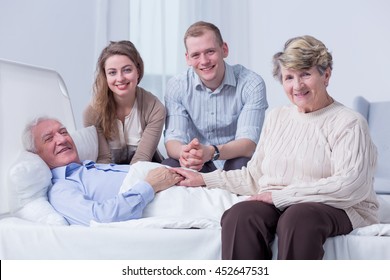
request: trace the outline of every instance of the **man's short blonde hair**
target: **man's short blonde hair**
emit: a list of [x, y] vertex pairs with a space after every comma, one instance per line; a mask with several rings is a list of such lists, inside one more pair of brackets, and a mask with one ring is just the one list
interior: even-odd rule
[[191, 25], [187, 30], [184, 36], [184, 44], [187, 51], [187, 46], [186, 42], [188, 37], [197, 37], [202, 36], [208, 29], [208, 31], [212, 31], [215, 35], [217, 42], [220, 46], [222, 46], [224, 42], [220, 31], [217, 26], [211, 23], [202, 21], [198, 21]]

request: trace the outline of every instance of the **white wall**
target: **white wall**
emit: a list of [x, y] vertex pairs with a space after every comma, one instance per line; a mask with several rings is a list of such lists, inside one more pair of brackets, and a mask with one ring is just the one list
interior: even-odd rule
[[312, 35], [323, 41], [333, 55], [334, 63], [334, 69], [328, 90], [334, 98], [348, 106], [352, 106], [353, 98], [357, 95], [362, 95], [372, 101], [390, 100], [390, 90], [387, 86], [387, 81], [390, 74], [390, 1], [384, 0], [292, 0], [244, 0], [240, 1], [234, 0], [197, 0], [203, 2], [204, 13], [195, 15], [195, 19], [202, 19], [214, 22], [220, 27], [222, 34], [230, 49], [228, 60], [231, 63], [241, 63], [259, 73], [266, 80], [268, 100], [271, 108], [288, 102], [280, 84], [272, 76], [272, 56], [283, 48], [284, 44], [289, 38], [307, 34]]
[[[270, 108], [287, 102], [281, 87], [271, 76], [271, 58], [274, 53], [282, 49], [284, 42], [290, 37], [306, 34], [314, 35], [328, 46], [334, 57], [334, 70], [329, 89], [331, 96], [351, 107], [354, 96], [362, 95], [373, 101], [390, 100], [390, 91], [387, 87], [387, 79], [390, 75], [390, 57], [388, 53], [390, 49], [390, 0], [330, 0], [326, 1], [304, 0], [276, 0], [270, 1], [248, 0], [214, 0], [203, 1], [204, 11], [191, 15], [194, 20], [202, 19], [215, 22], [220, 27], [225, 40], [230, 44], [229, 63], [242, 63], [262, 75], [266, 82]], [[109, 40], [130, 39], [129, 16], [129, 0], [33, 0], [0, 0], [0, 58], [51, 68], [59, 72], [67, 85], [75, 113], [76, 125], [81, 128], [82, 120], [82, 112], [90, 99], [95, 67], [97, 56]], [[179, 39], [181, 45], [184, 31], [188, 26], [179, 26], [183, 32]], [[179, 56], [184, 60], [184, 52], [180, 51]], [[153, 36], [157, 35], [158, 30], [154, 30]], [[18, 104], [9, 104], [16, 108]]]
[[[64, 79], [70, 96], [77, 126], [82, 127], [82, 112], [90, 100], [97, 56], [103, 47], [107, 44], [107, 40], [128, 39], [128, 9], [124, 8], [129, 2], [125, 0], [117, 0], [110, 5], [109, 0], [36, 0], [32, 1], [26, 0], [0, 0], [0, 58], [48, 68], [56, 70]], [[17, 104], [10, 104], [10, 106], [17, 108]]]
[[384, 0], [330, 0], [326, 1], [304, 0], [285, 1], [283, 0], [263, 1], [250, 0], [251, 11], [257, 11], [250, 15], [252, 30], [252, 48], [257, 50], [250, 59], [250, 64], [252, 68], [262, 74], [267, 83], [268, 97], [271, 107], [287, 101], [280, 84], [273, 79], [271, 73], [271, 58], [277, 51], [282, 50], [283, 45], [287, 39], [299, 35], [310, 34], [323, 41], [332, 53], [334, 62], [334, 68], [328, 91], [334, 98], [348, 106], [352, 106], [353, 98], [358, 95], [362, 95], [372, 101], [390, 100], [390, 90], [387, 84], [390, 74], [390, 1]]

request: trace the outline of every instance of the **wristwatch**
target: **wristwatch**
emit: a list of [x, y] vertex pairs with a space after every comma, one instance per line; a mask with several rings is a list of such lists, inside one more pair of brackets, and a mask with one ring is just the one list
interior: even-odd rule
[[212, 161], [218, 160], [220, 156], [220, 154], [219, 150], [216, 145], [211, 145], [213, 146], [215, 150], [213, 156]]

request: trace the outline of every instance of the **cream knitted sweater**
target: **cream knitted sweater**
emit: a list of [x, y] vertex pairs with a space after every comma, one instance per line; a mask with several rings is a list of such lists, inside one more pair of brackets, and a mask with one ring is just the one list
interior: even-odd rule
[[359, 114], [337, 102], [320, 110], [310, 113], [299, 113], [294, 105], [274, 109], [268, 113], [256, 151], [246, 168], [227, 172], [219, 170], [210, 173], [202, 174], [207, 187], [213, 188], [217, 187], [226, 189], [237, 194], [248, 195], [265, 192], [271, 192], [273, 201], [276, 207], [282, 210], [293, 204], [305, 202], [320, 202], [337, 208], [344, 209], [351, 221], [353, 228], [369, 225], [378, 222], [378, 202], [373, 187], [373, 179], [377, 157], [376, 147], [371, 140], [366, 120]]

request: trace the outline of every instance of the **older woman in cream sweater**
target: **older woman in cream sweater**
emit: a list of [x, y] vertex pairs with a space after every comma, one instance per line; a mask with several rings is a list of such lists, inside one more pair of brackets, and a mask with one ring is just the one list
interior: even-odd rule
[[327, 89], [332, 71], [332, 56], [322, 42], [310, 36], [303, 36], [290, 39], [286, 42], [283, 52], [279, 52], [273, 56], [274, 69], [273, 75], [282, 83], [284, 90], [292, 105], [274, 109], [268, 113], [256, 151], [246, 168], [227, 172], [219, 170], [204, 174], [177, 169], [186, 178], [179, 184], [188, 186], [205, 185], [210, 188], [223, 188], [238, 194], [252, 196], [246, 201], [236, 204], [225, 212], [221, 220], [222, 230], [222, 259], [272, 259], [271, 244], [278, 235], [278, 259], [322, 259], [324, 253], [323, 245], [327, 238], [338, 235], [347, 234], [356, 228], [373, 224], [378, 222], [378, 204], [373, 187], [373, 179], [377, 156], [376, 148], [371, 139], [367, 123], [362, 116], [334, 100], [328, 93]]

